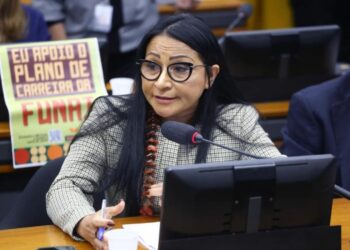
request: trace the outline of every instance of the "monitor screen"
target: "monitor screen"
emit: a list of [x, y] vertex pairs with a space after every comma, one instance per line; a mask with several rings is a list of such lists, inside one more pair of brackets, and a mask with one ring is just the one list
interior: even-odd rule
[[283, 29], [251, 31], [233, 32], [227, 33], [223, 39], [222, 48], [231, 73], [236, 81], [239, 88], [248, 101], [261, 101], [282, 100], [289, 99], [294, 92], [312, 84], [316, 84], [336, 76], [336, 64], [339, 47], [340, 31], [338, 25], [326, 25], [324, 26], [317, 26]]
[[251, 160], [187, 165], [170, 167], [165, 170], [165, 177], [163, 191], [160, 233], [160, 247], [163, 241], [193, 237], [239, 233], [250, 233], [290, 228], [329, 225], [336, 171], [333, 155], [314, 155], [283, 158]]

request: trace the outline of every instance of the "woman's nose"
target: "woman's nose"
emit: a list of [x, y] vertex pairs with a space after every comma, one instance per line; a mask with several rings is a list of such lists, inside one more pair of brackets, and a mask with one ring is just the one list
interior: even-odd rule
[[166, 69], [163, 69], [159, 77], [154, 84], [157, 88], [168, 88], [172, 87], [172, 81], [168, 74]]

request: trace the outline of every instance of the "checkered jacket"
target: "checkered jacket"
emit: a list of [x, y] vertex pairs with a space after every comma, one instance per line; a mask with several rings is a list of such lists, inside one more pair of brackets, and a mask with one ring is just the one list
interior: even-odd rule
[[[75, 226], [82, 218], [94, 212], [92, 196], [85, 193], [81, 190], [93, 191], [102, 176], [103, 167], [117, 161], [121, 151], [124, 126], [125, 122], [114, 126], [99, 133], [81, 137], [72, 144], [61, 170], [47, 194], [47, 211], [52, 221], [68, 234], [72, 235]], [[252, 106], [239, 104], [231, 104], [224, 107], [219, 116], [218, 123], [227, 130], [229, 134], [222, 132], [219, 128], [214, 128], [212, 141], [256, 155], [266, 157], [277, 157], [281, 155], [265, 132], [258, 123], [258, 114]], [[158, 138], [159, 142], [156, 160], [157, 167], [156, 174], [156, 183], [163, 181], [163, 169], [170, 166], [194, 163], [197, 150], [197, 146], [184, 146], [168, 140], [158, 131]], [[249, 158], [221, 148], [210, 146], [207, 157], [207, 162], [218, 162], [245, 159]], [[89, 116], [82, 126], [83, 131], [90, 123], [103, 122], [96, 118], [107, 109], [107, 98], [115, 104], [120, 105], [111, 97], [97, 99]], [[121, 193], [113, 196], [113, 192], [106, 192], [108, 203], [114, 204], [122, 197]], [[159, 203], [159, 199], [155, 199], [157, 204]]]

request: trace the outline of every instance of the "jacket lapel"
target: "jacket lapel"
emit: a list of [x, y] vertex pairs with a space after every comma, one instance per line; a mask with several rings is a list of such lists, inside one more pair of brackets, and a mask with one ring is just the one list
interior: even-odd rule
[[333, 125], [337, 152], [341, 174], [342, 186], [350, 191], [350, 80], [346, 77], [344, 82], [343, 81], [339, 89], [337, 101], [332, 105], [331, 111], [332, 125]]

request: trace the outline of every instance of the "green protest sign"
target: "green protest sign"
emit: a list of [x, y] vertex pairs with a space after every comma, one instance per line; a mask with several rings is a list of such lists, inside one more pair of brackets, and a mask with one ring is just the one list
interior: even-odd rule
[[66, 154], [70, 142], [78, 130], [89, 108], [96, 97], [107, 94], [103, 77], [97, 39], [80, 39], [76, 40], [57, 41], [37, 43], [15, 44], [0, 46], [1, 77], [6, 106], [9, 110], [12, 148], [13, 152], [14, 168], [19, 168], [42, 165], [48, 161], [57, 158]]

